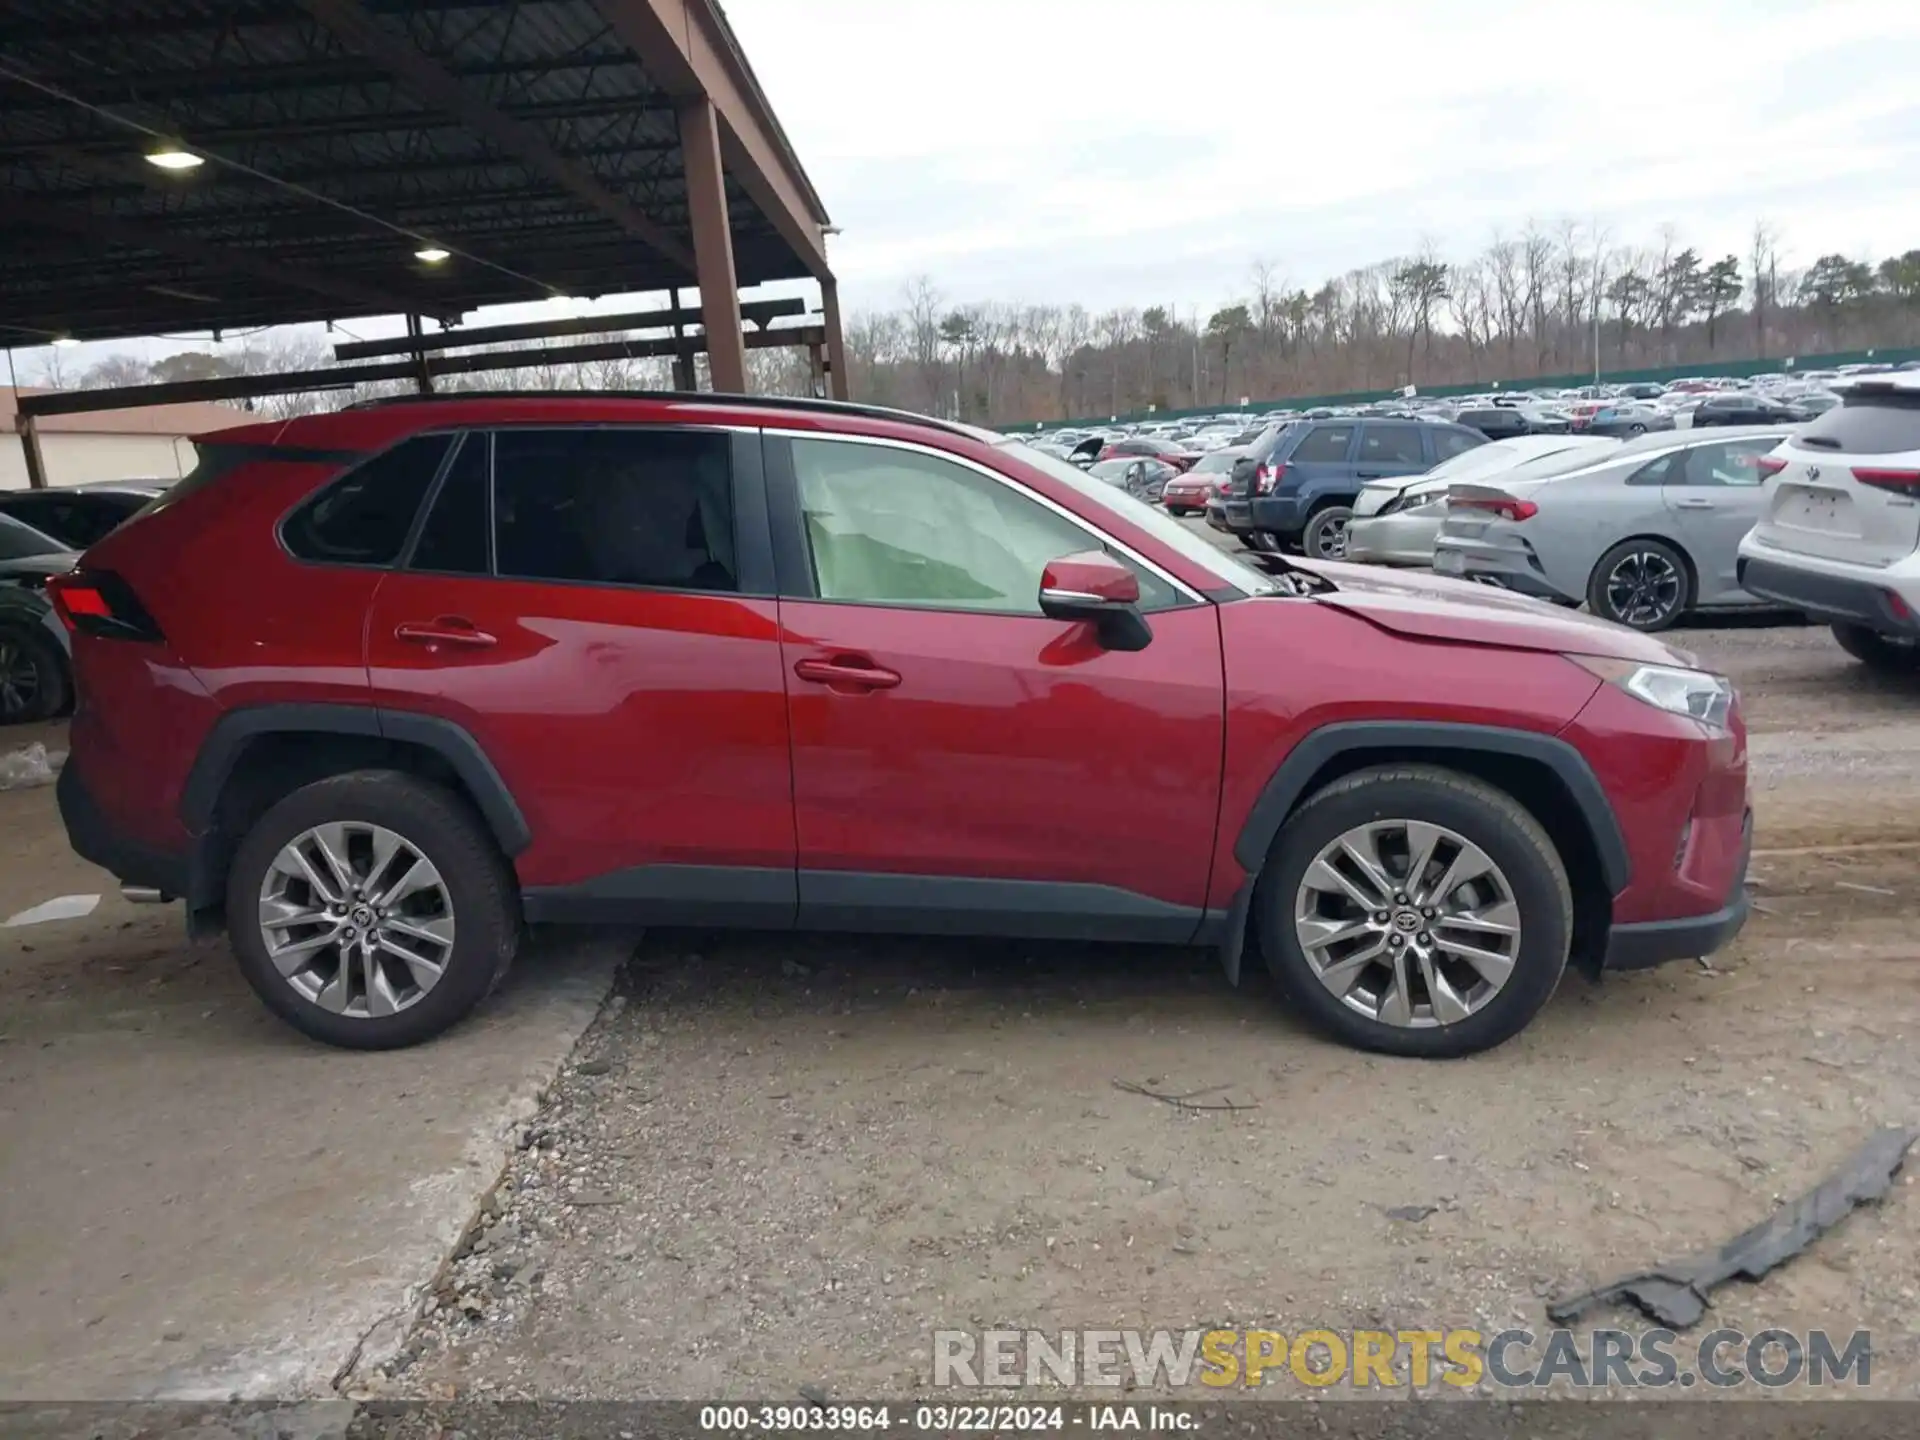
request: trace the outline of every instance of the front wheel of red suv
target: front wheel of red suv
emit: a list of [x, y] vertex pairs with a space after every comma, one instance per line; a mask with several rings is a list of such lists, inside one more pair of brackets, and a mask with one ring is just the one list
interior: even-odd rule
[[295, 791], [270, 808], [241, 841], [226, 888], [228, 930], [245, 977], [270, 1009], [308, 1036], [336, 1046], [358, 1049], [393, 1049], [432, 1038], [466, 1016], [503, 978], [518, 946], [520, 918], [513, 875], [478, 819], [460, 798], [443, 787], [402, 771], [361, 771], [324, 779]]
[[1281, 830], [1259, 883], [1257, 910], [1263, 952], [1284, 995], [1322, 1029], [1358, 1048], [1404, 1056], [1451, 1059], [1489, 1049], [1519, 1033], [1551, 997], [1566, 967], [1572, 930], [1572, 895], [1563, 862], [1539, 822], [1507, 794], [1479, 779], [1431, 766], [1392, 766], [1361, 771], [1328, 785], [1298, 810]]

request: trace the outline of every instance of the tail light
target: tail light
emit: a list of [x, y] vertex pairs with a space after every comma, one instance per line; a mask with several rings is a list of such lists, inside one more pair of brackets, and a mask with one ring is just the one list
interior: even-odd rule
[[47, 590], [60, 620], [74, 633], [99, 637], [152, 643], [164, 639], [160, 628], [125, 580], [109, 571], [78, 571], [50, 578]]
[[1538, 514], [1538, 506], [1534, 502], [1507, 497], [1495, 498], [1466, 497], [1450, 496], [1448, 501], [1449, 508], [1484, 511], [1510, 521], [1524, 521]]
[[1755, 464], [1763, 479], [1778, 474], [1786, 468], [1790, 462], [1785, 459], [1768, 456], [1759, 458]]
[[1284, 477], [1287, 468], [1284, 463], [1278, 464], [1262, 463], [1255, 472], [1255, 493], [1262, 495], [1271, 494]]
[[1853, 467], [1851, 473], [1856, 480], [1870, 487], [1901, 494], [1912, 495], [1920, 491], [1920, 470], [1871, 467]]

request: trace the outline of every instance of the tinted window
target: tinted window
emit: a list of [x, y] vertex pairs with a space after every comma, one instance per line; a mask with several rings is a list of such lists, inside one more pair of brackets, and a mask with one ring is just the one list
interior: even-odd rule
[[462, 574], [490, 574], [488, 499], [488, 435], [471, 433], [465, 437], [440, 486], [415, 547], [411, 569]]
[[1631, 485], [1660, 485], [1666, 483], [1680, 483], [1685, 473], [1686, 453], [1683, 449], [1664, 454], [1642, 466], [1628, 476], [1627, 483]]
[[498, 432], [494, 438], [494, 492], [496, 567], [499, 575], [536, 579], [717, 591], [736, 590], [728, 440], [724, 435], [661, 430], [555, 429]]
[[1756, 439], [1698, 446], [1687, 452], [1683, 479], [1678, 476], [1670, 478], [1669, 483], [1679, 482], [1691, 486], [1752, 486], [1760, 484], [1762, 479], [1757, 464], [1760, 457], [1771, 452], [1779, 442], [1772, 439]]
[[1804, 447], [1845, 453], [1880, 454], [1920, 450], [1920, 393], [1885, 395], [1846, 395], [1839, 406], [1828, 410], [1806, 426], [1796, 441]]
[[1345, 462], [1354, 427], [1346, 425], [1315, 427], [1300, 439], [1289, 458], [1293, 463], [1336, 463]]
[[408, 440], [350, 471], [289, 517], [282, 532], [289, 551], [300, 558], [322, 562], [389, 565], [400, 556], [421, 505], [453, 440], [449, 435], [427, 435]]
[[1461, 430], [1436, 428], [1431, 432], [1437, 458], [1443, 462], [1481, 446], [1482, 437]]
[[[794, 440], [791, 451], [819, 596], [824, 599], [957, 610], [1039, 615], [1038, 588], [1046, 564], [1061, 556], [1100, 547], [1097, 537], [1010, 486], [950, 461], [906, 449], [821, 440]], [[1177, 596], [1163, 581], [1138, 570], [1144, 608], [1171, 603]]]
[[1369, 424], [1362, 429], [1361, 461], [1425, 466], [1426, 460], [1419, 427], [1411, 424]]

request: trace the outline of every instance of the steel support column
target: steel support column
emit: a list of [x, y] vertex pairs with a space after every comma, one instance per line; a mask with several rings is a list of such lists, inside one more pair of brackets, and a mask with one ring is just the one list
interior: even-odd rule
[[19, 413], [18, 418], [18, 431], [23, 449], [29, 487], [38, 490], [48, 488], [48, 480], [35, 417], [28, 413]]
[[841, 315], [836, 280], [828, 277], [821, 282], [824, 325], [826, 336], [829, 398], [845, 401], [851, 399]]
[[745, 351], [728, 208], [725, 194], [717, 119], [712, 101], [701, 97], [684, 102], [678, 112], [695, 261], [701, 294], [703, 322], [707, 340], [711, 386], [716, 393], [746, 393]]
[[680, 290], [677, 286], [671, 293], [674, 313], [673, 334], [677, 349], [672, 361], [672, 381], [674, 389], [689, 392], [697, 390], [697, 375], [693, 351], [688, 345], [683, 317], [684, 307]]

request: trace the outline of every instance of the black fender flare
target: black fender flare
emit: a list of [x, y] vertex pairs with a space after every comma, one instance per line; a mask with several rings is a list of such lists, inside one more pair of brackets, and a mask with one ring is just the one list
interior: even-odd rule
[[260, 735], [305, 733], [358, 736], [420, 745], [443, 758], [468, 790], [502, 850], [511, 858], [525, 850], [532, 840], [531, 829], [501, 775], [471, 733], [451, 720], [351, 704], [273, 703], [242, 707], [225, 713], [207, 733], [182, 788], [178, 814], [189, 833], [202, 837], [210, 831], [222, 791], [247, 743]]
[[1612, 803], [1583, 755], [1565, 739], [1538, 732], [1457, 722], [1356, 721], [1330, 723], [1308, 733], [1280, 762], [1245, 819], [1234, 846], [1235, 859], [1251, 878], [1259, 876], [1277, 833], [1311, 781], [1328, 763], [1350, 752], [1410, 750], [1476, 752], [1526, 759], [1545, 765], [1569, 793], [1591, 836], [1609, 895], [1619, 895], [1631, 880], [1631, 861]]

